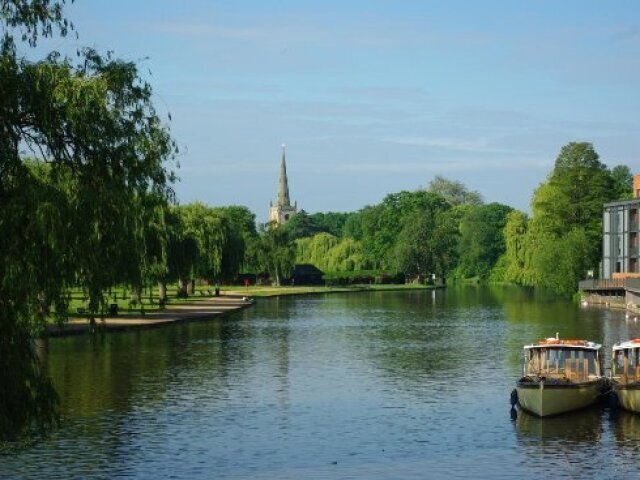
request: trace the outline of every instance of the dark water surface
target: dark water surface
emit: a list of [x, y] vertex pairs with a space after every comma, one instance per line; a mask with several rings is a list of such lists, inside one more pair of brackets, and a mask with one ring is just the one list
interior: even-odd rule
[[595, 408], [543, 421], [520, 412], [515, 422], [509, 416], [509, 395], [520, 372], [521, 347], [525, 343], [558, 333], [565, 338], [585, 338], [603, 343], [607, 360], [613, 342], [640, 335], [640, 320], [626, 319], [624, 313], [560, 302], [522, 289], [502, 287], [461, 287], [438, 291], [374, 292], [260, 300], [255, 307], [222, 319], [145, 331], [49, 340], [46, 350], [50, 372], [62, 398], [63, 425], [49, 437], [0, 456], [0, 478], [255, 478], [260, 479], [533, 478], [581, 477], [636, 478], [640, 472], [640, 416]]

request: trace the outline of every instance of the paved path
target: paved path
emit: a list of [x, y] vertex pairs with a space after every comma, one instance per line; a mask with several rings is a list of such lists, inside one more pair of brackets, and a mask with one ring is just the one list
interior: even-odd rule
[[[242, 297], [226, 296], [224, 297], [209, 297], [198, 301], [178, 303], [172, 303], [166, 308], [162, 310], [154, 310], [144, 315], [126, 313], [113, 317], [107, 317], [103, 320], [96, 319], [96, 328], [110, 331], [127, 330], [152, 327], [166, 324], [208, 319], [209, 318], [245, 308], [253, 304]], [[46, 336], [62, 336], [78, 334], [89, 331], [90, 327], [88, 319], [82, 318], [71, 318], [61, 327], [51, 325], [47, 327]]]

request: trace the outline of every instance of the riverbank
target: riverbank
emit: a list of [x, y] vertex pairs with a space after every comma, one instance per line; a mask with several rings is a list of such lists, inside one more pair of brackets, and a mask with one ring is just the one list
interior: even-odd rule
[[[186, 302], [172, 303], [168, 308], [153, 310], [145, 314], [137, 313], [127, 313], [116, 316], [108, 316], [103, 319], [96, 319], [95, 328], [99, 331], [122, 331], [149, 328], [170, 324], [209, 319], [214, 316], [223, 315], [249, 307], [253, 303], [240, 296], [227, 295], [223, 297], [209, 297]], [[61, 326], [55, 325], [47, 325], [45, 336], [49, 337], [75, 335], [90, 332], [91, 326], [88, 319], [84, 317], [72, 317]]]
[[[252, 298], [265, 298], [296, 295], [313, 295], [333, 293], [347, 293], [381, 291], [422, 290], [429, 290], [444, 287], [427, 285], [406, 284], [402, 285], [360, 285], [344, 287], [309, 286], [286, 286], [276, 287], [268, 286], [232, 287], [224, 288], [221, 292], [221, 296], [200, 298], [195, 296], [183, 301], [173, 302], [167, 308], [151, 310], [143, 314], [139, 312], [133, 313], [123, 313], [116, 316], [107, 316], [103, 319], [96, 319], [95, 327], [97, 331], [125, 331], [163, 326], [164, 325], [209, 319], [213, 317], [228, 314], [248, 307], [253, 304]], [[86, 333], [91, 330], [91, 326], [86, 316], [78, 317], [73, 316], [61, 326], [53, 325], [47, 326], [44, 336], [53, 337], [76, 335]]]
[[356, 285], [340, 287], [341, 286], [284, 286], [276, 287], [270, 286], [230, 287], [222, 292], [223, 295], [229, 295], [255, 297], [272, 297], [294, 295], [311, 295], [335, 293], [346, 293], [361, 292], [384, 291], [425, 290], [444, 288], [444, 286], [425, 285], [417, 284], [376, 284], [372, 285]]

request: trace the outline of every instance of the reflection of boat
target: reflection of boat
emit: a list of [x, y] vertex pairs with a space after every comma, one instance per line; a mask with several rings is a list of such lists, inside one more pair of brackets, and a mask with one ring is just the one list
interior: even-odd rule
[[599, 350], [602, 345], [582, 340], [560, 340], [556, 337], [542, 340], [535, 344], [525, 346], [523, 376], [517, 383], [518, 400], [522, 408], [541, 417], [558, 414], [582, 408], [594, 403], [598, 397], [602, 382]]
[[546, 418], [525, 414], [518, 415], [515, 424], [519, 442], [528, 445], [540, 445], [540, 440], [544, 441], [546, 445], [593, 444], [597, 443], [600, 439], [602, 431], [602, 423], [603, 415], [602, 410], [595, 407], [589, 408], [559, 416]]
[[615, 426], [615, 438], [619, 446], [625, 445], [631, 448], [635, 452], [637, 449], [638, 442], [640, 442], [640, 416], [634, 414], [623, 410], [618, 410], [616, 413]]
[[624, 408], [631, 411], [640, 413], [640, 339], [633, 339], [613, 346], [612, 366], [612, 387], [617, 396], [619, 404]]

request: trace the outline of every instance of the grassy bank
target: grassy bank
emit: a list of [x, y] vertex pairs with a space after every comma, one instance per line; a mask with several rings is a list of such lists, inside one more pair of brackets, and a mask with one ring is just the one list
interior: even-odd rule
[[279, 287], [267, 286], [251, 286], [246, 288], [242, 286], [236, 286], [224, 287], [221, 294], [242, 295], [252, 297], [269, 297], [291, 295], [302, 295], [332, 293], [360, 292], [367, 291], [390, 291], [413, 290], [427, 290], [435, 288], [434, 286], [413, 284], [402, 284], [398, 285], [390, 284], [382, 285], [355, 285], [343, 287], [309, 286], [283, 286]]
[[[233, 295], [251, 297], [269, 297], [291, 295], [300, 295], [376, 291], [420, 290], [431, 289], [435, 286], [412, 284], [374, 284], [370, 285], [330, 286], [252, 286], [246, 287], [238, 285], [230, 286], [220, 286], [221, 296]], [[154, 286], [146, 289], [142, 293], [139, 303], [132, 303], [130, 298], [131, 292], [128, 288], [114, 288], [106, 297], [107, 304], [117, 304], [119, 315], [127, 316], [131, 315], [142, 316], [158, 312], [162, 310], [158, 301], [158, 288]], [[196, 303], [212, 297], [215, 287], [203, 286], [196, 286], [195, 292], [187, 298], [177, 298], [177, 287], [171, 286], [167, 288], [168, 301], [164, 308], [171, 308], [172, 306]], [[70, 318], [88, 318], [88, 300], [85, 294], [79, 290], [70, 291], [68, 314]], [[109, 316], [108, 307], [105, 315]], [[52, 317], [49, 322], [55, 322]]]

